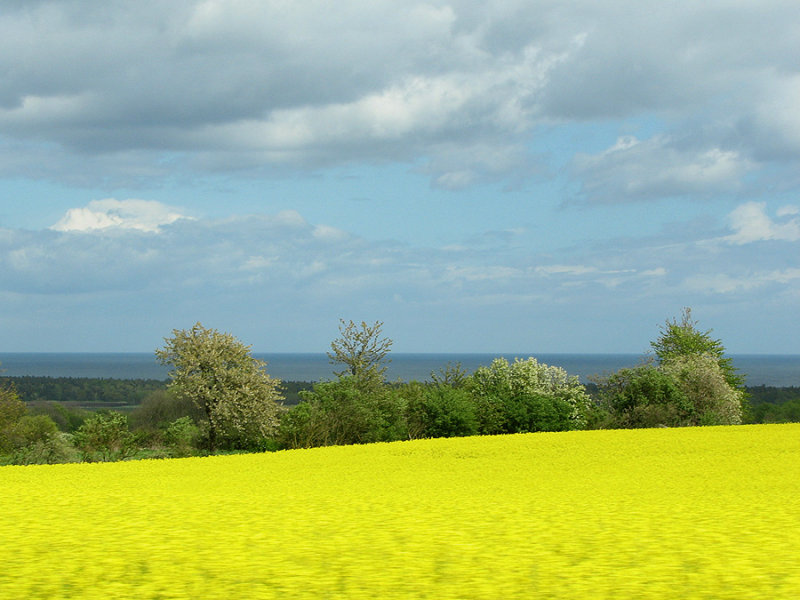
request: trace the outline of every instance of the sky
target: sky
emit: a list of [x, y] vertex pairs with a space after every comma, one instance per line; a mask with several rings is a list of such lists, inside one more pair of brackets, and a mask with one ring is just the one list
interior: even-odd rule
[[701, 329], [710, 329], [730, 353], [800, 354], [800, 4], [795, 0], [681, 2], [568, 0], [158, 1], [7, 0], [0, 6], [0, 352], [150, 352], [195, 323], [231, 333], [258, 352], [325, 352], [338, 333], [340, 319], [381, 323], [396, 352], [569, 353], [644, 353], [665, 322], [689, 306]]

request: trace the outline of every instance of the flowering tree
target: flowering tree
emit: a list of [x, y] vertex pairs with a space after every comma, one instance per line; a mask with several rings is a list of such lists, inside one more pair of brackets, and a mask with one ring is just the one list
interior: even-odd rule
[[278, 388], [280, 381], [269, 376], [265, 370], [266, 363], [251, 357], [250, 348], [229, 334], [206, 328], [197, 322], [190, 330], [174, 330], [172, 337], [165, 339], [165, 346], [155, 351], [157, 358], [163, 364], [171, 366], [169, 387], [181, 397], [190, 398], [203, 412], [207, 418], [209, 450], [213, 452], [221, 440], [233, 445], [247, 447], [256, 444], [272, 435], [277, 428], [282, 398]]

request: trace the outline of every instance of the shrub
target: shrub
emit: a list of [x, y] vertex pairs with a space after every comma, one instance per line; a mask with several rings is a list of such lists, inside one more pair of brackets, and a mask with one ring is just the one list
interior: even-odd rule
[[43, 438], [17, 449], [11, 457], [12, 464], [20, 465], [43, 464], [55, 464], [71, 462], [76, 462], [79, 458], [78, 453], [72, 443], [72, 437], [67, 433], [56, 431]]
[[690, 402], [673, 377], [651, 362], [636, 367], [623, 369], [599, 381], [599, 402], [607, 417], [598, 426], [613, 428], [630, 428], [653, 427], [661, 425], [672, 426], [690, 425], [693, 408]]
[[444, 384], [422, 386], [417, 382], [403, 387], [400, 392], [406, 398], [409, 436], [413, 438], [426, 437], [450, 437], [474, 435], [478, 432], [478, 421], [475, 404], [467, 390]]
[[675, 357], [665, 362], [662, 366], [664, 373], [672, 377], [692, 407], [690, 425], [730, 425], [741, 424], [745, 393], [741, 390], [734, 387], [728, 382], [725, 371], [713, 355], [704, 354]]
[[585, 390], [576, 377], [568, 375], [564, 369], [540, 363], [534, 358], [524, 360], [516, 359], [511, 365], [506, 359], [498, 358], [488, 367], [479, 367], [468, 379], [466, 385], [474, 401], [479, 422], [479, 431], [486, 434], [573, 430], [585, 427], [587, 412], [590, 400]]
[[177, 419], [168, 425], [165, 430], [164, 437], [165, 442], [170, 450], [171, 455], [177, 457], [183, 457], [192, 455], [195, 451], [200, 437], [200, 430], [189, 415]]
[[376, 381], [365, 382], [354, 377], [342, 377], [338, 380], [315, 384], [312, 390], [301, 392], [302, 402], [293, 408], [282, 418], [279, 430], [279, 439], [283, 445], [290, 448], [350, 444], [397, 440], [407, 437], [407, 429], [405, 421], [405, 404], [401, 395], [390, 387]]
[[122, 414], [114, 412], [103, 413], [99, 412], [88, 419], [74, 435], [74, 444], [81, 454], [82, 460], [90, 462], [122, 460], [129, 457], [136, 451], [135, 438], [128, 428], [127, 417]]

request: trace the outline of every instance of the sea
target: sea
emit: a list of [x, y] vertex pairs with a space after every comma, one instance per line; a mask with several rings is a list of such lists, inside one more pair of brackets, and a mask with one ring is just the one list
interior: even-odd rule
[[[459, 364], [464, 371], [471, 372], [481, 365], [489, 365], [494, 358], [503, 357], [510, 361], [534, 355], [539, 362], [564, 368], [569, 375], [577, 375], [584, 384], [599, 376], [607, 375], [622, 368], [635, 366], [646, 359], [646, 355], [628, 354], [534, 354], [530, 355], [417, 353], [391, 353], [386, 377], [390, 381], [426, 381], [449, 364]], [[158, 363], [153, 353], [0, 353], [0, 376], [34, 376], [90, 378], [141, 379], [164, 380], [168, 378], [168, 369]], [[746, 384], [750, 386], [770, 386], [781, 387], [800, 386], [800, 355], [761, 355], [731, 355], [735, 367], [746, 376]], [[335, 367], [324, 353], [252, 353], [255, 357], [267, 362], [267, 371], [272, 376], [285, 381], [323, 381], [333, 379]]]

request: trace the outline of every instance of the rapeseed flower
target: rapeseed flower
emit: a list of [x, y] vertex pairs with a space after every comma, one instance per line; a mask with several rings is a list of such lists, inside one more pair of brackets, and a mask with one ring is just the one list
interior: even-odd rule
[[0, 468], [0, 598], [226, 598], [649, 598], [800, 598], [800, 424], [755, 426], [571, 432], [425, 440], [220, 457]]

